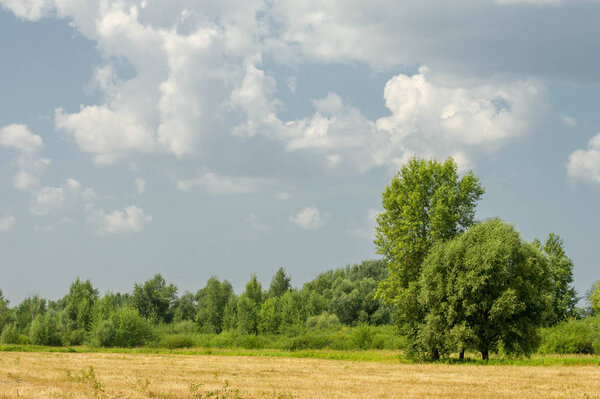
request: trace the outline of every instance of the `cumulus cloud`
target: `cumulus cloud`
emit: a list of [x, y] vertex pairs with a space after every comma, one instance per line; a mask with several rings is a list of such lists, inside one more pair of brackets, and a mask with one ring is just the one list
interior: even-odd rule
[[208, 169], [205, 169], [196, 176], [190, 179], [177, 180], [177, 187], [183, 191], [187, 191], [195, 187], [199, 187], [212, 195], [218, 196], [225, 195], [234, 195], [249, 194], [257, 192], [267, 186], [272, 184], [271, 180], [263, 178], [232, 176], [227, 176], [218, 174]]
[[20, 18], [32, 21], [36, 21], [46, 15], [52, 8], [54, 1], [50, 0], [2, 0], [0, 3], [3, 7], [10, 10]]
[[[474, 163], [474, 153], [490, 153], [528, 133], [543, 112], [546, 103], [543, 85], [532, 79], [514, 79], [516, 71], [523, 71], [538, 62], [548, 66], [557, 50], [536, 52], [535, 58], [520, 66], [505, 65], [506, 60], [527, 58], [488, 53], [489, 48], [512, 49], [522, 43], [509, 28], [477, 35], [491, 14], [501, 21], [517, 19], [526, 27], [530, 17], [496, 1], [476, 2], [465, 0], [450, 3], [436, 0], [430, 5], [382, 2], [298, 1], [284, 0], [273, 3], [261, 0], [190, 3], [184, 0], [142, 2], [131, 0], [91, 0], [84, 6], [76, 0], [0, 0], [2, 6], [31, 21], [46, 16], [67, 19], [81, 34], [96, 44], [102, 63], [94, 70], [92, 86], [98, 91], [100, 102], [69, 110], [59, 107], [55, 110], [55, 127], [66, 134], [83, 151], [90, 154], [96, 163], [109, 164], [142, 153], [167, 153], [179, 158], [200, 152], [207, 136], [230, 132], [246, 137], [262, 136], [282, 144], [286, 150], [318, 153], [326, 166], [362, 172], [380, 166], [395, 168], [413, 154], [456, 157], [463, 168]], [[417, 74], [400, 74], [387, 81], [383, 93], [390, 115], [373, 121], [334, 92], [313, 101], [314, 113], [288, 120], [279, 116], [286, 107], [278, 96], [278, 83], [265, 60], [293, 67], [308, 62], [367, 62], [373, 69], [415, 64], [416, 59], [431, 65], [436, 74], [421, 68]], [[34, 174], [27, 172], [15, 178], [15, 186], [26, 187], [35, 184]], [[184, 191], [211, 178], [207, 176], [179, 182]], [[441, 34], [439, 15], [444, 15], [443, 23], [456, 27], [449, 36]], [[293, 76], [283, 82], [293, 94], [298, 84]], [[553, 42], [544, 36], [540, 43]], [[121, 72], [123, 63], [130, 72]], [[510, 47], [500, 45], [510, 39]], [[478, 68], [488, 68], [483, 76]], [[217, 188], [213, 192], [230, 191]]]
[[42, 187], [32, 193], [32, 197], [29, 208], [30, 212], [37, 215], [60, 215], [75, 209], [81, 209], [89, 205], [96, 198], [96, 194], [93, 189], [84, 186], [78, 181], [69, 177], [62, 185], [57, 187], [47, 186]]
[[7, 216], [9, 217], [1, 218], [0, 221], [0, 231], [7, 231], [11, 230], [14, 226], [17, 219], [13, 216]]
[[325, 226], [328, 215], [327, 213], [323, 213], [318, 209], [314, 207], [305, 207], [299, 211], [296, 215], [291, 215], [289, 219], [293, 223], [304, 229], [309, 230], [315, 230]]
[[41, 137], [30, 132], [30, 131], [26, 125], [18, 124], [11, 124], [0, 129], [0, 146], [7, 148], [13, 148], [23, 152], [29, 153], [37, 151], [43, 148], [43, 143]]
[[89, 222], [95, 225], [96, 232], [99, 236], [120, 235], [127, 235], [140, 232], [147, 225], [152, 221], [153, 215], [148, 215], [140, 208], [136, 206], [127, 206], [124, 211], [116, 210], [108, 212], [102, 210], [92, 209], [88, 210], [89, 214]]
[[55, 126], [70, 133], [81, 150], [93, 154], [95, 163], [106, 164], [112, 163], [130, 151], [148, 152], [154, 148], [154, 139], [142, 120], [122, 110], [118, 111], [111, 110], [107, 105], [91, 106], [83, 107], [79, 113], [67, 114], [61, 107], [55, 111]]
[[475, 155], [482, 153], [488, 154], [530, 133], [537, 120], [546, 112], [547, 104], [544, 86], [534, 81], [506, 81], [482, 85], [434, 76], [423, 66], [415, 75], [401, 74], [393, 77], [386, 83], [383, 95], [390, 115], [374, 121], [368, 119], [357, 109], [344, 103], [337, 93], [329, 93], [326, 97], [312, 101], [315, 112], [311, 117], [290, 121], [279, 120], [274, 110], [276, 101], [272, 99], [267, 77], [263, 73], [259, 73], [261, 83], [253, 84], [252, 95], [245, 101], [237, 101], [236, 104], [247, 111], [248, 121], [243, 125], [248, 135], [258, 134], [284, 142], [288, 151], [309, 151], [324, 155], [328, 167], [342, 164], [363, 172], [377, 166], [398, 167], [414, 154], [441, 157], [454, 156], [462, 169], [471, 166]]
[[18, 169], [13, 178], [13, 186], [22, 190], [32, 190], [39, 187], [39, 178], [43, 174], [50, 163], [50, 160], [41, 156], [41, 152], [44, 146], [40, 136], [32, 133], [26, 125], [18, 124], [11, 124], [0, 129], [0, 147], [8, 148], [17, 150], [19, 153], [16, 159]]
[[535, 121], [545, 110], [545, 94], [544, 87], [533, 81], [518, 81], [498, 84], [476, 85], [449, 85], [428, 81], [428, 69], [420, 68], [419, 73], [411, 76], [397, 75], [386, 83], [384, 94], [386, 104], [392, 115], [377, 120], [377, 129], [389, 133], [389, 146], [378, 153], [381, 158], [394, 157], [393, 150], [400, 146], [405, 147], [408, 152], [466, 156], [465, 154], [474, 149], [490, 152], [498, 149], [508, 142], [519, 138], [529, 133]]
[[572, 179], [594, 184], [600, 184], [600, 132], [589, 141], [587, 149], [577, 150], [570, 154], [567, 165], [568, 174]]

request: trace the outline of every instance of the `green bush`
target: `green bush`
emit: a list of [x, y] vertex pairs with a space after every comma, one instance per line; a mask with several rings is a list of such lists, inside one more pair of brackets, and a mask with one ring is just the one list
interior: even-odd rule
[[124, 307], [117, 310], [111, 319], [116, 329], [116, 342], [117, 346], [126, 347], [131, 347], [144, 345], [146, 343], [152, 338], [152, 328], [149, 322], [139, 314], [136, 309], [128, 307]]
[[136, 309], [129, 307], [124, 307], [116, 310], [110, 317], [110, 319], [99, 322], [94, 329], [92, 334], [94, 338], [92, 343], [102, 346], [110, 347], [114, 346], [123, 347], [129, 347], [140, 346], [148, 343], [153, 337], [152, 327], [149, 321], [139, 315]]
[[17, 344], [21, 343], [20, 335], [16, 324], [10, 324], [5, 327], [2, 332], [0, 336], [0, 343], [7, 344]]
[[342, 326], [337, 316], [326, 312], [324, 312], [318, 316], [313, 316], [308, 318], [306, 322], [306, 327], [310, 329], [317, 330], [325, 330], [338, 329]]
[[354, 347], [360, 349], [370, 349], [373, 342], [373, 337], [374, 335], [371, 327], [365, 324], [361, 324], [352, 331], [351, 337], [351, 341]]
[[61, 346], [61, 340], [58, 328], [58, 318], [53, 312], [49, 312], [44, 315], [38, 314], [32, 322], [30, 328], [29, 338], [31, 343], [35, 345]]
[[101, 346], [108, 347], [117, 346], [117, 331], [112, 321], [110, 320], [105, 320], [98, 324], [94, 330], [94, 344]]
[[160, 344], [161, 347], [171, 349], [186, 348], [190, 348], [196, 345], [193, 336], [185, 334], [177, 334], [175, 335], [168, 335], [161, 337]]
[[65, 332], [62, 338], [62, 341], [64, 345], [82, 345], [84, 342], [86, 338], [86, 331], [83, 329], [78, 329], [66, 332]]
[[598, 321], [590, 319], [578, 320], [564, 322], [550, 328], [547, 328], [542, 331], [542, 343], [539, 350], [540, 353], [549, 354], [590, 354], [599, 353], [600, 333], [594, 324]]

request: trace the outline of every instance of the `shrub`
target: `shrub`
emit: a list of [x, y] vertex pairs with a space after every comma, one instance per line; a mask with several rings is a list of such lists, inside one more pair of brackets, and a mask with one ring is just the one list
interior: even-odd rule
[[86, 336], [86, 331], [83, 329], [78, 329], [70, 331], [64, 333], [62, 340], [64, 345], [81, 345], [84, 343]]
[[351, 337], [351, 341], [353, 345], [357, 348], [362, 349], [366, 349], [370, 348], [373, 341], [373, 333], [372, 329], [369, 325], [365, 324], [361, 324], [352, 331]]
[[117, 342], [117, 331], [112, 321], [106, 320], [98, 324], [94, 331], [94, 344], [101, 346], [107, 347], [116, 346]]
[[183, 334], [178, 334], [174, 335], [167, 335], [162, 337], [160, 342], [160, 346], [164, 348], [172, 349], [183, 348], [189, 348], [194, 346], [195, 344], [193, 337], [189, 335]]
[[152, 337], [152, 327], [148, 320], [140, 316], [136, 309], [129, 307], [123, 307], [118, 309], [111, 315], [109, 319], [97, 323], [93, 331], [93, 340], [95, 344], [108, 347], [116, 346], [123, 347], [131, 347], [145, 345]]
[[30, 327], [30, 331], [29, 335], [31, 343], [35, 345], [61, 346], [61, 341], [58, 329], [58, 321], [56, 316], [53, 312], [49, 312], [44, 315], [38, 314], [32, 322]]
[[19, 344], [21, 340], [19, 332], [17, 327], [16, 324], [11, 324], [6, 326], [3, 330], [1, 335], [0, 336], [0, 343], [7, 344]]
[[598, 348], [594, 348], [594, 329], [590, 320], [576, 320], [560, 323], [553, 327], [542, 330], [542, 344], [539, 351], [546, 354], [550, 353], [561, 354], [594, 354]]
[[140, 315], [136, 309], [128, 307], [124, 307], [117, 310], [111, 319], [116, 329], [116, 342], [117, 346], [127, 347], [131, 347], [143, 345], [152, 338], [152, 329], [150, 323]]
[[341, 323], [336, 315], [324, 312], [317, 316], [313, 316], [308, 318], [306, 322], [307, 328], [315, 330], [325, 330], [338, 329], [341, 327]]

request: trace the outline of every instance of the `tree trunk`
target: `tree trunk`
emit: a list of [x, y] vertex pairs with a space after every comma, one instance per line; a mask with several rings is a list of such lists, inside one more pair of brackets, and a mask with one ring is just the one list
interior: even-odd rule
[[487, 361], [489, 360], [489, 353], [487, 349], [486, 350], [482, 350], [481, 352], [482, 356], [482, 360]]
[[432, 353], [432, 358], [434, 361], [438, 361], [440, 358], [439, 350], [438, 349], [434, 349]]
[[460, 361], [464, 361], [465, 351], [465, 350], [466, 349], [462, 348], [459, 354], [459, 359]]

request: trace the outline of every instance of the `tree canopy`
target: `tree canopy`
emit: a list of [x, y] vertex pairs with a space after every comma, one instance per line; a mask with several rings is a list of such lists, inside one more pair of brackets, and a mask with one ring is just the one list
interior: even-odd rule
[[536, 349], [539, 341], [538, 331], [552, 305], [553, 294], [552, 275], [546, 258], [534, 245], [524, 242], [514, 227], [496, 218], [471, 227], [466, 233], [446, 242], [440, 242], [433, 248], [423, 264], [423, 272], [419, 281], [419, 302], [425, 312], [424, 322], [419, 325], [416, 344], [419, 350], [433, 358], [469, 347], [481, 352], [483, 360], [488, 360], [490, 352], [501, 350], [507, 354], [519, 353], [530, 354]]
[[401, 169], [384, 191], [382, 195], [383, 212], [378, 215], [375, 242], [377, 252], [385, 257], [390, 270], [389, 276], [379, 284], [377, 296], [395, 307], [395, 321], [401, 335], [406, 336], [409, 342], [415, 342], [417, 338], [415, 334], [425, 315], [417, 299], [422, 265], [431, 248], [435, 243], [450, 239], [463, 232], [474, 223], [475, 208], [484, 191], [477, 177], [470, 171], [460, 177], [456, 163], [451, 157], [442, 163], [435, 160], [412, 158]]

